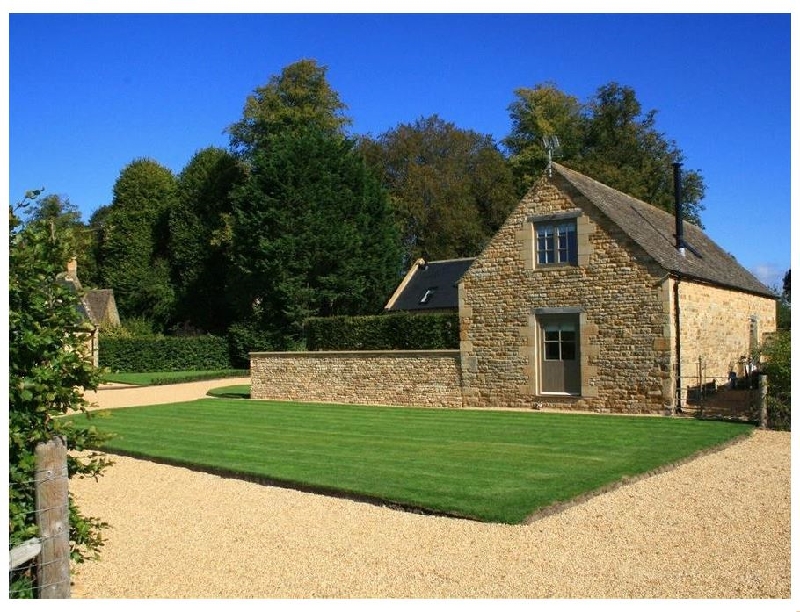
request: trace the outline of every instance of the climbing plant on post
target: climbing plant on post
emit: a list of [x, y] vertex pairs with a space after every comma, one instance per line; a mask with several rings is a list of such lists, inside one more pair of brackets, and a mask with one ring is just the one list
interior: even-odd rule
[[[71, 420], [57, 418], [74, 411], [85, 412], [88, 404], [82, 394], [85, 389], [95, 390], [100, 380], [100, 371], [93, 367], [86, 343], [88, 329], [79, 309], [80, 297], [69, 284], [58, 280], [73, 252], [74, 244], [69, 230], [57, 228], [51, 221], [35, 220], [23, 225], [17, 213], [38, 196], [40, 192], [29, 192], [21, 203], [10, 208], [9, 243], [9, 542], [12, 547], [38, 535], [34, 483], [37, 445], [61, 436], [70, 451], [85, 451], [101, 444], [104, 437], [93, 428], [77, 428]], [[69, 542], [72, 561], [79, 563], [97, 552], [102, 544], [101, 530], [105, 525], [101, 520], [83, 516], [70, 496], [69, 503]], [[68, 459], [68, 476], [99, 476], [109, 461], [97, 450], [79, 454], [70, 453]], [[11, 595], [17, 597], [36, 597], [35, 574], [29, 569], [9, 573]]]

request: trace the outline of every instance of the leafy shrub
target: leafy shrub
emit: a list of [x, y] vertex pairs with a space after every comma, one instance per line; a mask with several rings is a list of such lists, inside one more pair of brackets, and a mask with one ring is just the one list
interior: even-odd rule
[[[16, 211], [24, 209], [39, 192], [33, 192], [16, 208], [9, 210], [8, 308], [9, 336], [8, 422], [9, 440], [8, 460], [9, 472], [9, 545], [13, 547], [37, 535], [39, 531], [36, 522], [36, 494], [33, 484], [36, 469], [35, 452], [38, 443], [46, 443], [56, 437], [64, 437], [69, 451], [82, 451], [88, 448], [97, 448], [107, 437], [91, 427], [81, 429], [74, 427], [74, 422], [60, 417], [74, 411], [86, 412], [87, 404], [82, 389], [96, 389], [100, 381], [100, 372], [91, 365], [86, 346], [88, 326], [78, 312], [79, 294], [58, 279], [75, 248], [75, 236], [67, 229], [59, 229], [52, 220], [34, 221], [23, 227]], [[107, 526], [102, 520], [82, 514], [70, 493], [68, 529], [71, 561], [81, 563], [95, 555], [103, 544], [102, 529]], [[70, 452], [67, 459], [68, 477], [99, 477], [109, 462], [101, 452], [80, 453]], [[30, 598], [37, 595], [34, 562], [9, 572], [9, 598]]]
[[777, 331], [767, 342], [762, 349], [762, 354], [767, 359], [761, 370], [768, 376], [768, 422], [771, 429], [791, 430], [791, 344], [790, 331]]
[[458, 315], [454, 313], [395, 313], [397, 314], [353, 317], [342, 316], [323, 318], [311, 318], [307, 320], [305, 326], [307, 346], [309, 350], [414, 350], [455, 349], [459, 347], [459, 326]]
[[112, 338], [101, 336], [99, 343], [99, 364], [114, 371], [127, 372], [176, 371], [189, 370], [217, 370], [230, 368], [228, 344], [225, 338], [214, 336], [164, 337]]
[[275, 348], [272, 336], [261, 328], [256, 321], [241, 321], [232, 324], [229, 328], [228, 333], [229, 357], [232, 368], [249, 368], [250, 364], [249, 353], [253, 351], [269, 351]]
[[152, 337], [156, 336], [153, 327], [153, 323], [147, 319], [140, 317], [134, 317], [123, 320], [119, 326], [101, 326], [100, 335], [106, 338], [131, 338]]

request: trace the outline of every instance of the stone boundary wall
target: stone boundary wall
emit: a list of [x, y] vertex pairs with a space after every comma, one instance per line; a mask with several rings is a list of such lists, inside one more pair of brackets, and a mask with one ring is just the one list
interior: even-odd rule
[[436, 407], [462, 407], [461, 380], [461, 359], [459, 350], [398, 351], [318, 351], [296, 352], [251, 352], [251, 398], [258, 399], [327, 402], [351, 404]]

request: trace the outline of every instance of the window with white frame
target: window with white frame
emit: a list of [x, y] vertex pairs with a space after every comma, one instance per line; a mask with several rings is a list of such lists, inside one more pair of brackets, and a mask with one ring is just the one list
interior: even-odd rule
[[536, 238], [536, 265], [577, 265], [578, 260], [577, 253], [577, 230], [575, 218], [556, 222], [535, 224]]

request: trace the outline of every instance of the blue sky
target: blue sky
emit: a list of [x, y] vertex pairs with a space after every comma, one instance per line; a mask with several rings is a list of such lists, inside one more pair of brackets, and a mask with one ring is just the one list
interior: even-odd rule
[[657, 109], [657, 128], [684, 150], [687, 169], [700, 169], [707, 186], [702, 219], [710, 236], [771, 287], [777, 285], [790, 265], [791, 141], [791, 14], [23, 14], [9, 13], [9, 201], [18, 202], [26, 190], [39, 188], [68, 197], [87, 221], [94, 210], [111, 202], [113, 185], [123, 167], [138, 157], [150, 157], [178, 173], [198, 149], [229, 144], [223, 129], [240, 118], [246, 96], [292, 62], [308, 57], [327, 67], [327, 79], [347, 106], [354, 134], [376, 134], [435, 113], [454, 124], [502, 139], [511, 128], [508, 110], [516, 89], [548, 81], [585, 102], [601, 85], [614, 81], [634, 88], [644, 110]]

